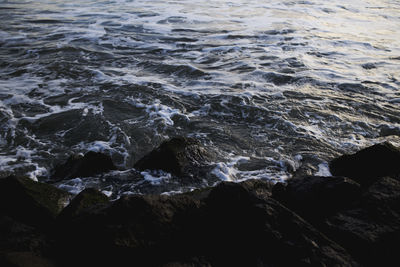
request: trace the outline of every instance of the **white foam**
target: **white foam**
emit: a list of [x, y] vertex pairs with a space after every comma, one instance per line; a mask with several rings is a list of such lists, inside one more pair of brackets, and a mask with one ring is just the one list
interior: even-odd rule
[[235, 167], [236, 164], [241, 161], [247, 161], [251, 159], [248, 157], [241, 156], [237, 156], [232, 158], [230, 162], [227, 163], [223, 162], [217, 162], [215, 168], [210, 172], [214, 175], [223, 181], [234, 181], [238, 179], [237, 175], [239, 171]]
[[325, 162], [318, 165], [318, 171], [313, 175], [320, 176], [326, 176], [324, 177], [332, 176], [331, 172], [330, 172], [328, 163]]
[[169, 173], [165, 172], [161, 170], [154, 170], [152, 171], [142, 171], [141, 174], [145, 180], [149, 182], [153, 185], [159, 185], [164, 181], [168, 180], [173, 176]]
[[79, 194], [79, 193], [85, 189], [85, 185], [82, 179], [80, 178], [74, 178], [56, 186], [59, 188], [75, 195]]
[[159, 120], [161, 119], [164, 123], [165, 124], [169, 126], [173, 126], [175, 122], [171, 119], [175, 116], [180, 116], [184, 118], [188, 121], [190, 120], [188, 115], [184, 114], [183, 112], [178, 109], [172, 108], [163, 104], [161, 104], [161, 100], [155, 99], [152, 103], [148, 104], [143, 103], [142, 104], [141, 99], [135, 99], [131, 97], [132, 98], [128, 98], [130, 104], [131, 104], [138, 108], [142, 108], [145, 109], [148, 114], [153, 121], [154, 123], [154, 120]]
[[109, 152], [113, 150], [108, 142], [102, 141], [95, 141], [86, 145], [86, 149], [89, 151], [98, 152]]

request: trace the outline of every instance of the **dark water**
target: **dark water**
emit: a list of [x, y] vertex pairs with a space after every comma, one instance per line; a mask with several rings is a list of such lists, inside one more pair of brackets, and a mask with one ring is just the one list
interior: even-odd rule
[[210, 175], [222, 180], [237, 180], [251, 178], [282, 180], [292, 176], [295, 169], [304, 168], [315, 174], [328, 175], [327, 161], [340, 153], [353, 152], [361, 147], [385, 140], [400, 144], [400, 2], [388, 0], [348, 1], [246, 1], [242, 0], [222, 1], [91, 1], [87, 0], [55, 1], [0, 1], [0, 176], [12, 173], [26, 174], [35, 179], [46, 180], [54, 165], [65, 160], [71, 153], [83, 153], [89, 150], [100, 151], [111, 155], [121, 170], [104, 176], [61, 182], [59, 186], [76, 192], [87, 186], [96, 186], [115, 196], [124, 192], [140, 192], [144, 183], [154, 187], [155, 192], [187, 190], [190, 185], [183, 188], [167, 173], [143, 173], [141, 177], [132, 178], [134, 162], [165, 140], [174, 136], [190, 136], [198, 138], [205, 146], [217, 152], [219, 157]]

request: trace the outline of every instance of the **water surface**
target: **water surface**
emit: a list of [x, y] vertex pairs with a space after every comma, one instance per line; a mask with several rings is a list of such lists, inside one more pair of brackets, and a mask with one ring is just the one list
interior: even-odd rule
[[[144, 184], [154, 187], [156, 192], [187, 190], [190, 185], [183, 188], [167, 173], [143, 173], [139, 179], [132, 180], [133, 164], [163, 141], [173, 136], [189, 136], [197, 138], [208, 148], [217, 152], [219, 156], [211, 175], [217, 179], [232, 180], [255, 178], [282, 180], [291, 177], [296, 169], [304, 169], [314, 174], [329, 174], [325, 163], [340, 153], [349, 153], [367, 145], [387, 140], [400, 144], [400, 2], [388, 0], [333, 1], [250, 1], [246, 0], [196, 1], [187, 0], [165, 1], [96, 1], [82, 0], [60, 1], [9, 1], [0, 2], [0, 176], [16, 173], [28, 175], [34, 179], [46, 180], [54, 166], [73, 153], [84, 153], [89, 150], [100, 151], [110, 155], [121, 170], [108, 175], [62, 182], [61, 187], [77, 192], [86, 186], [96, 186], [113, 195], [130, 192], [143, 192]], [[204, 179], [203, 185], [216, 181]]]

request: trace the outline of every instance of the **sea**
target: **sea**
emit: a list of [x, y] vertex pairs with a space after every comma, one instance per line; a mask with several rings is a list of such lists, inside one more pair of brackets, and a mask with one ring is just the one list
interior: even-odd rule
[[[87, 187], [95, 187], [114, 199], [126, 194], [147, 193], [170, 194], [212, 185], [219, 181], [242, 181], [251, 178], [282, 182], [300, 173], [325, 176], [330, 176], [328, 162], [339, 155], [354, 152], [366, 146], [385, 141], [400, 145], [400, 0], [302, 0], [111, 0], [107, 1], [97, 0], [0, 0], [0, 178], [15, 174], [50, 183], [75, 194]], [[133, 166], [138, 160], [165, 141], [176, 136], [196, 138], [207, 150], [214, 151], [217, 157], [211, 164], [210, 173], [194, 184], [182, 183], [171, 174], [161, 171], [136, 171]], [[80, 177], [55, 183], [50, 178], [55, 167], [74, 154], [84, 154], [89, 151], [101, 152], [111, 156], [118, 170], [92, 177]]]

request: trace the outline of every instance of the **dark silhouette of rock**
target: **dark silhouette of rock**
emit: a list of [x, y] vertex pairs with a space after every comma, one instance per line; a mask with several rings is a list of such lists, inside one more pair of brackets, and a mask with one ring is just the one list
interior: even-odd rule
[[92, 188], [87, 188], [82, 191], [70, 202], [68, 206], [64, 208], [58, 217], [58, 220], [62, 220], [66, 221], [78, 216], [86, 211], [86, 210], [96, 208], [101, 205], [108, 205], [109, 201], [108, 197], [96, 189]]
[[357, 153], [350, 155], [344, 155], [331, 161], [330, 164], [330, 170], [333, 175], [349, 177], [362, 185], [369, 185], [378, 178], [386, 176], [396, 177], [400, 177], [400, 150], [386, 141], [385, 143], [377, 144], [359, 151]]
[[7, 267], [53, 267], [55, 266], [53, 262], [51, 260], [41, 256], [36, 255], [33, 253], [29, 251], [19, 251], [17, 252], [12, 252], [0, 253], [0, 266]]
[[[8, 216], [2, 214], [0, 217], [0, 254], [2, 253], [18, 251], [30, 251], [35, 253], [40, 254], [47, 249], [48, 245], [47, 239], [44, 233], [34, 227], [25, 224], [20, 222], [15, 219]], [[0, 266], [5, 266], [3, 265], [0, 264]]]
[[398, 266], [400, 263], [400, 257], [397, 244], [400, 244], [400, 182], [389, 177], [379, 178], [372, 186], [371, 185], [359, 200], [354, 203], [351, 207], [332, 216], [327, 220], [324, 232], [329, 236], [341, 244], [356, 257], [366, 266]]
[[115, 170], [116, 168], [112, 161], [111, 157], [102, 153], [98, 152], [88, 151], [84, 156], [76, 155], [71, 156], [65, 163], [58, 166], [55, 169], [52, 176], [52, 180], [59, 181], [57, 180], [72, 179], [78, 177], [88, 177], [92, 176], [112, 170]]
[[216, 266], [290, 266], [323, 265], [329, 266], [336, 265], [344, 266], [349, 265], [357, 265], [341, 247], [327, 239], [323, 235], [297, 215], [271, 198], [259, 198], [254, 194], [250, 193], [242, 186], [232, 183], [222, 183], [214, 188], [205, 202], [206, 222], [208, 234], [201, 233], [208, 239], [206, 251], [215, 257]]
[[272, 192], [274, 185], [271, 181], [258, 179], [251, 179], [238, 183], [244, 188], [251, 193], [262, 199], [268, 198], [272, 196]]
[[53, 223], [58, 214], [70, 199], [70, 194], [67, 193], [52, 186], [47, 184], [36, 182], [28, 178], [10, 176], [0, 180], [0, 214], [6, 215], [31, 226], [42, 228], [46, 228]]
[[350, 205], [354, 200], [360, 197], [361, 193], [360, 185], [352, 180], [344, 177], [331, 177], [305, 176], [307, 177], [295, 178], [288, 180], [286, 185], [280, 184], [276, 185], [273, 189], [273, 198], [279, 201], [286, 206], [299, 214], [303, 217], [313, 222], [317, 222], [345, 207]]
[[66, 251], [70, 253], [59, 255], [59, 263], [70, 266], [74, 260], [71, 255], [80, 259], [80, 264], [111, 264], [115, 266], [188, 266], [187, 264], [198, 266], [290, 266], [323, 265], [358, 266], [343, 248], [328, 239], [298, 216], [261, 192], [261, 184], [253, 192], [240, 184], [223, 183], [210, 190], [198, 190], [185, 194], [169, 196], [161, 195], [137, 195], [124, 197], [107, 206], [98, 206], [78, 216], [63, 227], [61, 234], [57, 240], [59, 251]]
[[47, 184], [36, 182], [28, 178], [10, 176], [6, 178], [0, 179], [0, 266], [53, 266], [50, 260], [42, 256], [48, 251], [52, 243], [49, 234], [53, 228], [56, 217], [69, 200], [71, 196], [67, 193], [52, 186]]
[[209, 162], [210, 162], [212, 157], [210, 152], [205, 149], [197, 140], [191, 138], [177, 137], [164, 142], [157, 148], [138, 161], [134, 166], [137, 170], [162, 170], [173, 174], [177, 176], [193, 176], [199, 173], [204, 166]]

